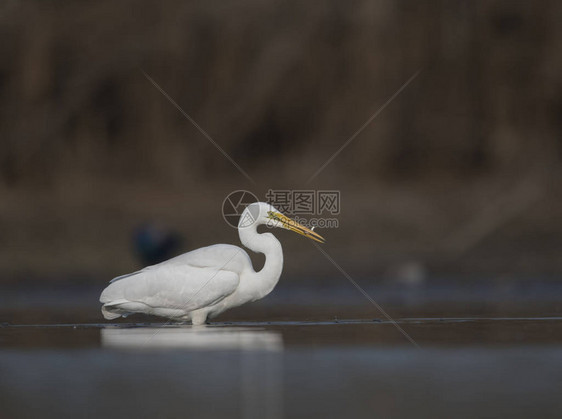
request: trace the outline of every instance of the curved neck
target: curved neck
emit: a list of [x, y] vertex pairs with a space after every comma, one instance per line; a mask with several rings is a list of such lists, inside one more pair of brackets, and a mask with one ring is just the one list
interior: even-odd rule
[[250, 226], [239, 229], [239, 236], [243, 245], [254, 252], [265, 254], [265, 263], [262, 269], [258, 272], [253, 271], [252, 278], [252, 293], [255, 293], [257, 298], [261, 298], [271, 292], [277, 283], [281, 275], [283, 266], [283, 256], [281, 244], [272, 233], [265, 233], [261, 234], [257, 232], [257, 222]]

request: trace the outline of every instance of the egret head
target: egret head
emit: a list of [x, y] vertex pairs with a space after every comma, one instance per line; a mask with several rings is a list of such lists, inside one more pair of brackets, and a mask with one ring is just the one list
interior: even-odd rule
[[282, 214], [281, 212], [271, 205], [263, 202], [257, 202], [248, 205], [241, 216], [238, 227], [241, 228], [248, 227], [252, 225], [256, 226], [265, 224], [269, 227], [278, 227], [290, 230], [321, 243], [325, 242], [324, 238], [310, 229]]

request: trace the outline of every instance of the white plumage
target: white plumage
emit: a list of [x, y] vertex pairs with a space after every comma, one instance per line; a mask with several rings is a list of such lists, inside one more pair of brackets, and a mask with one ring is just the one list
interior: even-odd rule
[[241, 243], [251, 250], [265, 254], [266, 261], [261, 271], [255, 273], [248, 255], [241, 247], [225, 244], [218, 244], [198, 249], [181, 255], [159, 264], [147, 267], [137, 272], [114, 278], [106, 289], [101, 293], [102, 313], [106, 319], [113, 319], [133, 313], [145, 313], [182, 321], [190, 321], [194, 324], [204, 324], [208, 318], [213, 318], [228, 309], [262, 298], [273, 290], [281, 275], [283, 264], [283, 255], [281, 245], [272, 233], [257, 233], [257, 227], [262, 224], [288, 229], [320, 242], [325, 241], [320, 235], [290, 219], [268, 204], [264, 203], [249, 204], [242, 214], [238, 228]]

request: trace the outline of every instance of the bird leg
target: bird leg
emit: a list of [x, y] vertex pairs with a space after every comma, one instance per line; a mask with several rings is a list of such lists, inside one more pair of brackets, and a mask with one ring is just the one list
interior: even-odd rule
[[203, 325], [206, 323], [207, 317], [207, 313], [204, 311], [198, 311], [191, 313], [191, 315], [192, 325], [196, 326]]

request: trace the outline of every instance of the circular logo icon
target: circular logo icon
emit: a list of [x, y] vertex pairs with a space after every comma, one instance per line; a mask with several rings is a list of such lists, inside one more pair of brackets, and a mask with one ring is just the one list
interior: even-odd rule
[[248, 205], [259, 201], [257, 197], [251, 192], [244, 190], [239, 190], [232, 192], [227, 196], [223, 202], [222, 209], [223, 218], [229, 225], [235, 228], [241, 227], [241, 228], [250, 226], [257, 218], [258, 214], [254, 214], [250, 211], [246, 213], [244, 219], [240, 221], [240, 218]]

